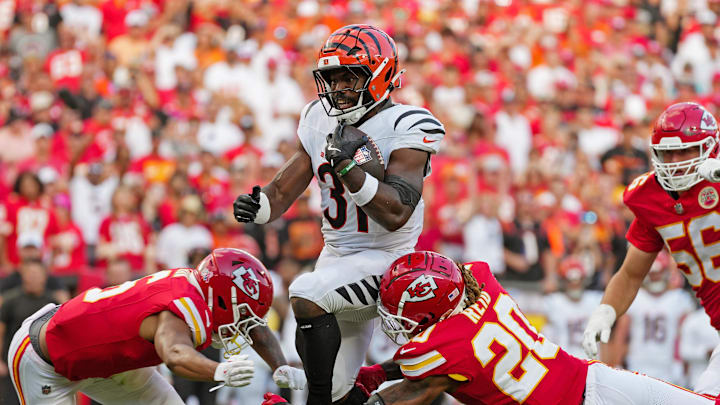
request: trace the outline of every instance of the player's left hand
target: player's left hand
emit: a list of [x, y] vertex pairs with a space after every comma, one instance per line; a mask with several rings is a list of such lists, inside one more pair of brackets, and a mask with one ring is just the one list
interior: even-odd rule
[[264, 400], [261, 405], [285, 405], [290, 404], [284, 398], [272, 393], [269, 392], [264, 395]]
[[279, 388], [289, 388], [295, 390], [303, 390], [306, 386], [307, 382], [305, 374], [303, 370], [286, 365], [284, 365], [277, 368], [273, 374], [273, 380]]
[[583, 337], [582, 345], [588, 357], [592, 359], [597, 359], [598, 351], [598, 339], [603, 343], [608, 343], [612, 327], [616, 319], [616, 313], [613, 307], [607, 304], [600, 304], [594, 311], [588, 320], [588, 324], [584, 332]]
[[720, 160], [711, 158], [708, 158], [699, 165], [697, 169], [698, 174], [704, 179], [711, 182], [720, 182]]
[[344, 136], [344, 131], [345, 125], [339, 124], [335, 129], [332, 134], [328, 134], [326, 139], [325, 158], [334, 168], [342, 161], [353, 159], [354, 156], [358, 148], [368, 142], [368, 137], [365, 135], [354, 140], [349, 140], [347, 136]]
[[356, 382], [360, 384], [367, 390], [369, 394], [376, 390], [383, 383], [387, 380], [387, 375], [385, 371], [380, 364], [374, 364], [376, 365], [365, 367], [361, 367], [357, 377]]

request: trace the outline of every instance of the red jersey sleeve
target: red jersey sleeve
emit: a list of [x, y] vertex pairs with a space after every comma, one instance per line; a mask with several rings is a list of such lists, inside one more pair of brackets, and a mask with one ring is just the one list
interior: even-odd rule
[[627, 187], [623, 194], [623, 202], [633, 213], [636, 216], [626, 234], [626, 238], [632, 245], [641, 250], [647, 252], [656, 252], [662, 249], [664, 245], [662, 237], [646, 218], [649, 216], [655, 215], [652, 209], [656, 204], [654, 201], [658, 200], [665, 193], [657, 182], [654, 172], [649, 172], [635, 178]]
[[631, 224], [626, 234], [626, 239], [635, 247], [645, 252], [657, 252], [661, 250], [664, 245], [662, 237], [655, 228], [636, 217]]
[[193, 341], [197, 350], [202, 350], [209, 346], [211, 342], [212, 327], [212, 323], [209, 309], [205, 303], [196, 297], [189, 295], [184, 297], [176, 298], [169, 304], [168, 309], [177, 316], [184, 320], [191, 330]]
[[456, 319], [451, 328], [445, 327], [442, 322], [432, 326], [401, 347], [394, 356], [394, 360], [399, 366], [404, 377], [410, 380], [420, 380], [432, 376], [445, 375], [460, 381], [471, 381], [476, 377], [472, 369], [479, 366], [473, 354], [470, 339], [464, 339], [465, 335], [462, 330], [462, 324]]

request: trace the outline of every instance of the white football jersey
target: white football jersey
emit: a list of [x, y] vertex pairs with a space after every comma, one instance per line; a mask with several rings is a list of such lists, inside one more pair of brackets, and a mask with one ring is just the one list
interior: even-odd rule
[[683, 321], [680, 329], [679, 346], [679, 354], [681, 359], [687, 363], [687, 381], [690, 388], [695, 389], [700, 376], [708, 366], [710, 354], [720, 343], [720, 336], [718, 336], [718, 331], [713, 328], [710, 323], [710, 318], [702, 308], [700, 308], [689, 314]]
[[545, 311], [548, 322], [544, 327], [542, 332], [549, 340], [557, 344], [570, 354], [580, 358], [587, 358], [582, 345], [583, 333], [589, 318], [596, 307], [600, 304], [602, 296], [601, 292], [588, 290], [584, 292], [579, 301], [573, 301], [564, 293], [554, 293], [545, 297]]
[[681, 289], [670, 290], [660, 295], [652, 295], [644, 289], [640, 289], [634, 301], [626, 313], [631, 317], [630, 339], [626, 361], [628, 370], [640, 372], [672, 383], [683, 384], [682, 377], [681, 363], [675, 356], [679, 329], [682, 318], [695, 309], [695, 305], [689, 293]]
[[[333, 132], [338, 124], [337, 118], [328, 116], [320, 102], [316, 100], [303, 108], [298, 128], [298, 136], [305, 150], [311, 156], [313, 171], [321, 190], [321, 209], [323, 213], [322, 231], [326, 247], [336, 254], [343, 255], [370, 249], [379, 249], [387, 251], [406, 250], [414, 248], [423, 225], [424, 203], [421, 199], [406, 224], [401, 228], [393, 232], [388, 231], [369, 217], [356, 205], [324, 156], [327, 135]], [[376, 142], [386, 166], [392, 152], [397, 149], [408, 148], [423, 150], [433, 154], [437, 152], [445, 131], [443, 125], [427, 110], [419, 107], [397, 104], [381, 111], [358, 127]], [[424, 175], [430, 175], [429, 160]]]

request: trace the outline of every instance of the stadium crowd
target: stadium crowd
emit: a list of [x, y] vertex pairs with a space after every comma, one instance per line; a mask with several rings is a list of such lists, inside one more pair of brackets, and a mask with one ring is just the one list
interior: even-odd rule
[[0, 310], [0, 338], [4, 344], [0, 376], [7, 376], [7, 344], [24, 318], [49, 301], [61, 302], [91, 286], [112, 285], [165, 268], [192, 266], [214, 247], [237, 247], [258, 256], [276, 274], [275, 326], [291, 344], [295, 326], [288, 327], [287, 285], [305, 268], [311, 268], [323, 245], [317, 186], [301, 197], [284, 217], [267, 226], [240, 225], [232, 218], [232, 200], [257, 184], [266, 184], [295, 150], [297, 120], [304, 104], [317, 97], [312, 75], [318, 50], [329, 33], [348, 23], [363, 22], [381, 27], [395, 39], [406, 75], [392, 99], [431, 109], [448, 131], [423, 193], [427, 211], [418, 249], [435, 250], [462, 261], [485, 260], [501, 280], [521, 281], [520, 286], [549, 294], [563, 287], [563, 262], [572, 257], [591, 289], [602, 289], [625, 255], [625, 232], [633, 214], [622, 205], [622, 191], [638, 175], [650, 170], [648, 141], [653, 120], [672, 101], [698, 101], [717, 116], [720, 110], [720, 0], [592, 0], [588, 1], [500, 0], [427, 1], [419, 0], [267, 0], [0, 0], [0, 267], [2, 299]]

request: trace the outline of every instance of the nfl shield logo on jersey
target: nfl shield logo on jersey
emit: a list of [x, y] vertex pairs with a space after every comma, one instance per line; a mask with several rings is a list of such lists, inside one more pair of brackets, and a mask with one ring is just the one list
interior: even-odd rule
[[41, 389], [42, 394], [47, 395], [49, 395], [51, 392], [51, 386], [47, 385], [43, 385]]
[[408, 286], [403, 295], [409, 297], [404, 301], [411, 302], [420, 302], [436, 297], [434, 292], [438, 287], [433, 277], [425, 275], [421, 275]]
[[234, 277], [233, 281], [244, 293], [250, 297], [255, 300], [259, 300], [259, 282], [257, 277], [251, 269], [247, 269], [241, 266], [233, 272]]

